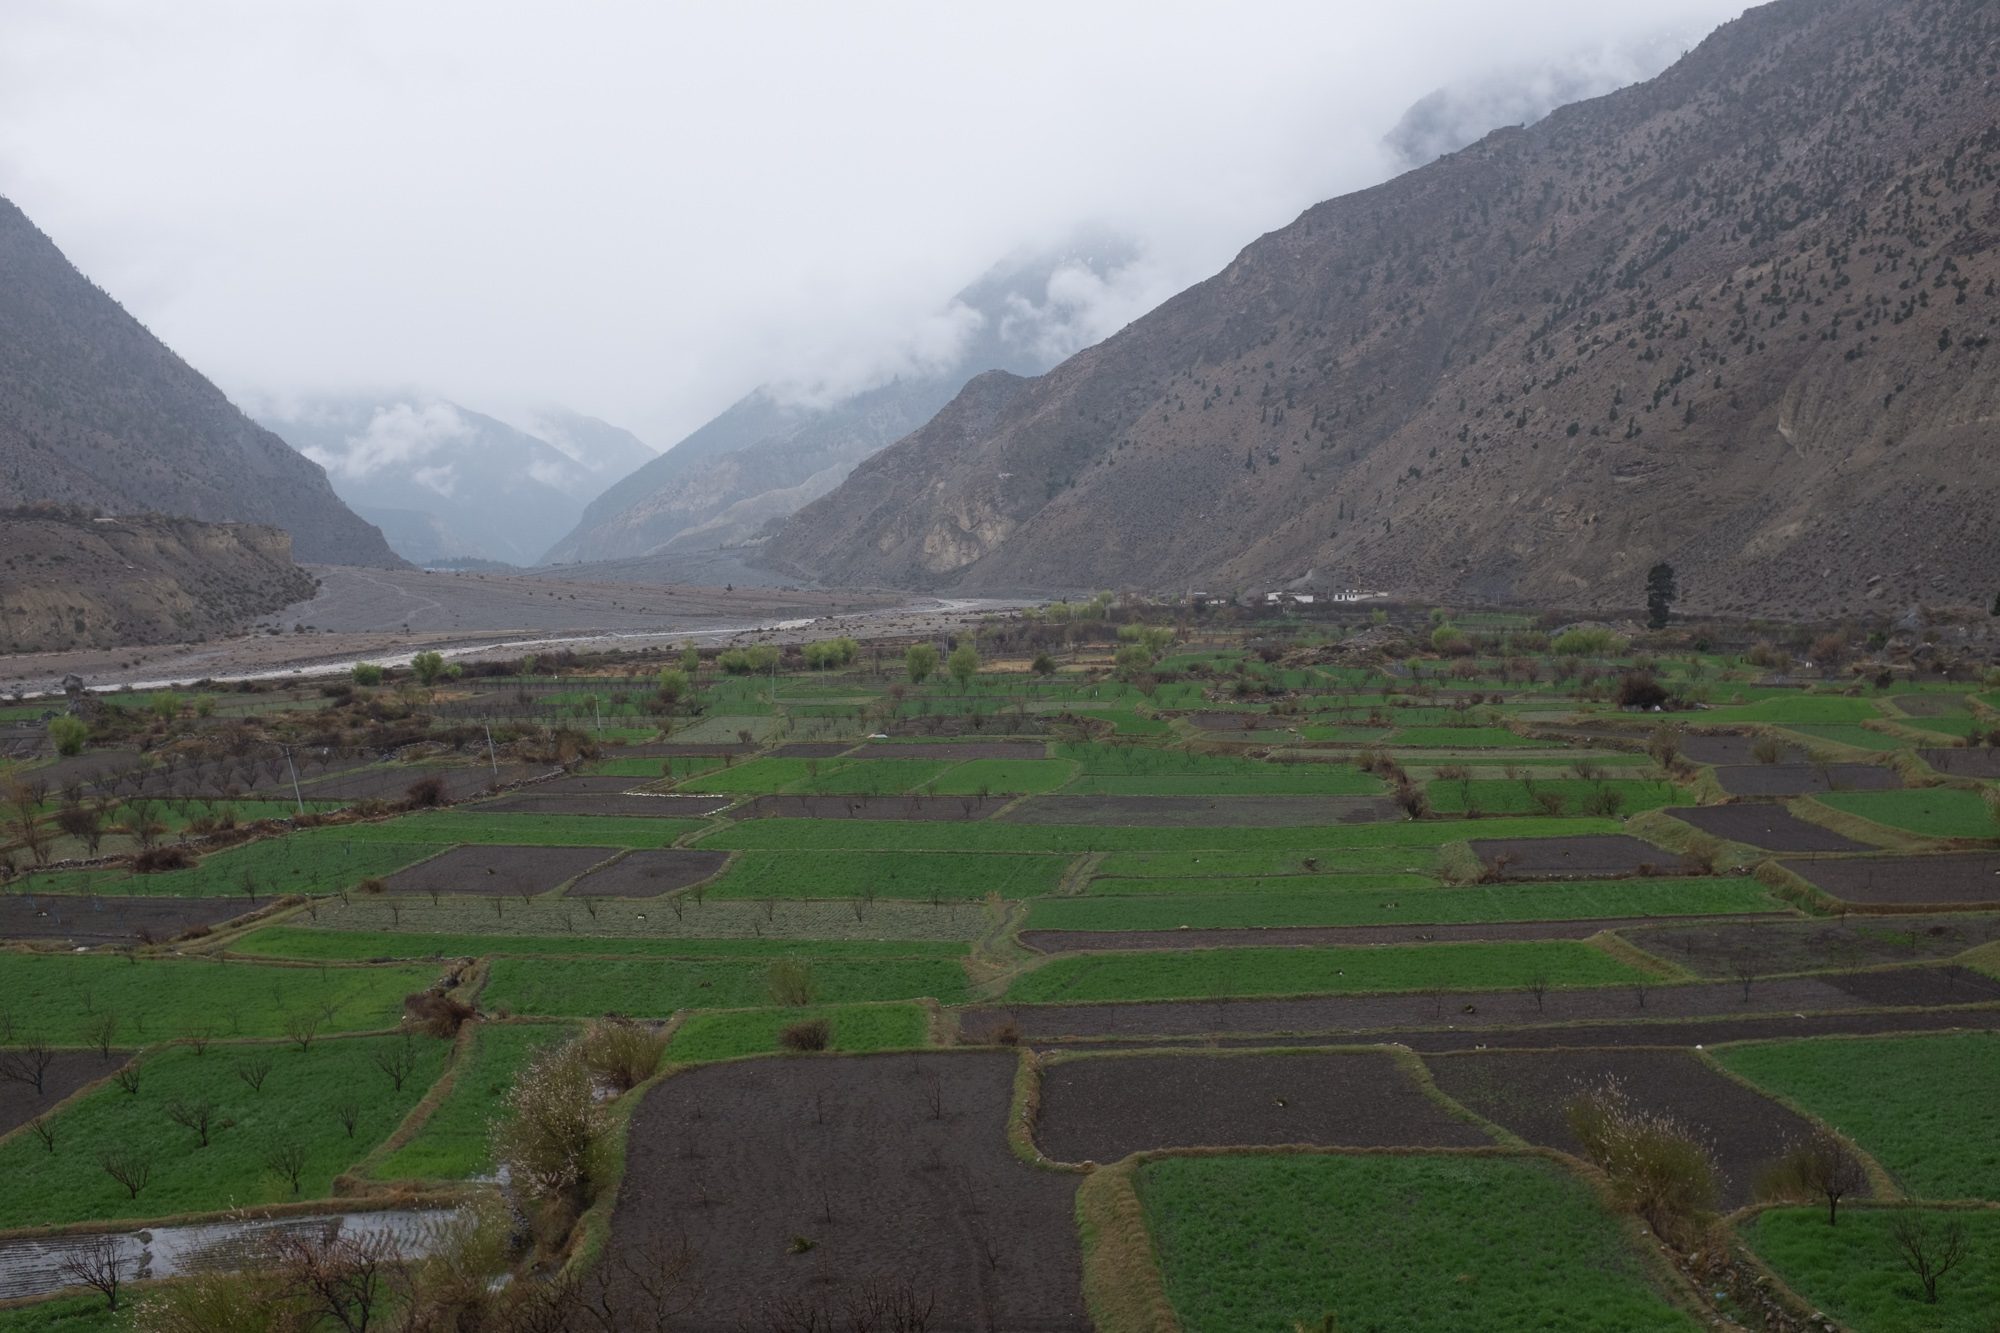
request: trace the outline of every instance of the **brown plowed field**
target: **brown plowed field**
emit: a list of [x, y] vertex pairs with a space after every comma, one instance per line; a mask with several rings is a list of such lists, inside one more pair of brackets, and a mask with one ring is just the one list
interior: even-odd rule
[[[1043, 953], [1114, 950], [1173, 950], [1212, 947], [1331, 946], [1508, 940], [1585, 939], [1601, 932], [1634, 926], [1635, 918], [1609, 918], [1586, 920], [1326, 927], [1207, 928], [1180, 930], [1101, 931], [1025, 930], [1018, 937], [1021, 944]], [[1712, 918], [1675, 918], [1708, 922]]]
[[641, 742], [601, 746], [599, 753], [604, 758], [724, 757], [754, 752], [756, 746], [730, 743]]
[[1946, 964], [1849, 973], [1828, 978], [1868, 1007], [1945, 1006], [2000, 1001], [2000, 981], [1976, 970], [1961, 965]]
[[1548, 991], [1539, 1007], [1528, 992], [1448, 992], [1438, 996], [1421, 994], [985, 1007], [965, 1011], [961, 1023], [969, 1039], [979, 1040], [1010, 1020], [1030, 1041], [1076, 1037], [1141, 1037], [1233, 1033], [1315, 1033], [1342, 1036], [1364, 1030], [1453, 1026], [1465, 1030], [1601, 1019], [1688, 1018], [1751, 1012], [1803, 1012], [1897, 1005], [1930, 1006], [1944, 1003], [1944, 980], [1930, 969], [1901, 969], [1873, 983], [1877, 992], [1865, 998], [1847, 986], [1845, 976], [1754, 979], [1747, 1000], [1738, 981], [1648, 986], [1642, 1006], [1637, 990], [1623, 986]]
[[961, 737], [968, 735], [1037, 736], [1048, 734], [1052, 729], [1051, 718], [1038, 714], [989, 714], [980, 716], [980, 726], [974, 726], [972, 717], [959, 714], [934, 713], [927, 715], [899, 718], [889, 722], [883, 729], [890, 736]]
[[1669, 875], [1697, 874], [1694, 867], [1684, 862], [1678, 855], [1628, 835], [1614, 834], [1534, 839], [1473, 839], [1469, 845], [1474, 855], [1485, 865], [1502, 865], [1501, 878], [1511, 880], [1521, 879], [1613, 877], [1648, 872]]
[[791, 818], [951, 821], [982, 820], [1007, 803], [1007, 797], [925, 797], [910, 795], [873, 796], [840, 794], [820, 795], [771, 795], [759, 796], [731, 812], [733, 818]]
[[[965, 1052], [863, 1057], [777, 1057], [705, 1066], [671, 1076], [647, 1092], [631, 1119], [626, 1171], [610, 1225], [610, 1259], [643, 1258], [646, 1241], [687, 1236], [698, 1251], [698, 1309], [673, 1327], [695, 1333], [736, 1333], [743, 1328], [838, 1329], [846, 1298], [871, 1279], [907, 1280], [936, 1300], [930, 1329], [1052, 1333], [1088, 1330], [1073, 1209], [1078, 1176], [1033, 1168], [1014, 1157], [1004, 1137], [1017, 1061], [1011, 1053]], [[782, 1309], [826, 1310], [826, 1322], [782, 1321]], [[795, 1237], [812, 1243], [800, 1254]]]
[[360, 769], [301, 784], [302, 795], [311, 800], [396, 800], [405, 797], [413, 784], [433, 776], [443, 782], [448, 801], [462, 801], [500, 785], [547, 773], [547, 767], [528, 765], [501, 765], [497, 777], [490, 766], [404, 766]]
[[585, 874], [568, 888], [565, 896], [651, 898], [692, 885], [719, 872], [729, 858], [727, 852], [669, 848], [636, 851]]
[[526, 794], [554, 796], [616, 795], [643, 789], [650, 783], [658, 781], [657, 777], [628, 776], [600, 774], [573, 774], [536, 783]]
[[[1681, 737], [1679, 747], [1682, 754], [1697, 764], [1710, 765], [1744, 765], [1758, 762], [1752, 751], [1760, 738], [1755, 735], [1745, 734], [1688, 732]], [[1800, 746], [1787, 743], [1781, 745], [1778, 762], [1791, 762], [1803, 760], [1806, 754]]]
[[1292, 827], [1396, 821], [1405, 816], [1390, 798], [1366, 796], [1318, 797], [1296, 796], [1180, 796], [1061, 795], [1026, 797], [1001, 816], [1003, 822], [1048, 825], [1085, 825], [1143, 827]]
[[[1425, 1054], [1494, 1049], [1532, 1050], [1710, 1046], [1731, 1041], [1787, 1039], [1812, 1036], [1863, 1035], [1964, 1030], [2000, 1030], [2000, 1007], [1939, 1011], [1918, 1009], [1811, 1014], [1761, 1013], [1700, 1019], [1621, 1023], [1603, 1021], [1457, 1031], [1443, 1026], [1427, 1030], [1373, 1030], [1341, 1035], [1342, 1044], [1398, 1043]], [[1034, 1043], [1045, 1049], [1086, 1049], [1092, 1051], [1171, 1048], [1238, 1048], [1327, 1045], [1325, 1036], [1258, 1036], [1113, 1039], [1066, 1047], [1057, 1043]]]
[[195, 926], [215, 926], [253, 909], [243, 897], [190, 898], [157, 896], [101, 896], [11, 893], [0, 896], [0, 938], [18, 940], [65, 941], [75, 945], [152, 941], [164, 942]]
[[565, 795], [558, 793], [543, 793], [537, 787], [501, 796], [479, 806], [483, 812], [522, 814], [597, 815], [673, 818], [697, 818], [728, 807], [733, 798], [721, 796], [637, 795], [613, 793]]
[[875, 742], [864, 744], [854, 752], [854, 757], [868, 759], [906, 759], [954, 761], [993, 759], [1012, 760], [1046, 758], [1047, 750], [1045, 743], [1030, 741], [948, 741], [932, 743], [911, 743]]
[[1491, 1137], [1429, 1098], [1391, 1053], [1385, 1052], [1306, 1052], [1271, 1055], [1136, 1055], [1055, 1061], [1045, 1067], [1035, 1137], [1044, 1154], [1056, 1161], [1109, 1163], [1143, 1150], [1176, 1147], [1310, 1145], [1344, 1147], [1488, 1145]]
[[1986, 747], [1977, 748], [1960, 747], [1956, 748], [1926, 748], [1918, 751], [1919, 756], [1936, 771], [1959, 778], [2000, 779], [2000, 748]]
[[1715, 837], [1771, 851], [1792, 852], [1847, 852], [1871, 850], [1870, 846], [1799, 818], [1781, 806], [1760, 802], [1718, 805], [1666, 809], [1663, 813]]
[[547, 892], [617, 853], [614, 847], [467, 845], [453, 848], [427, 860], [394, 873], [384, 881], [387, 893], [402, 895], [438, 893], [447, 895], [506, 896]]
[[[54, 1108], [56, 1104], [85, 1085], [110, 1074], [130, 1058], [133, 1052], [113, 1050], [107, 1060], [93, 1051], [58, 1051], [43, 1073], [43, 1091], [38, 1095], [31, 1083], [0, 1077], [0, 1135], [26, 1124], [29, 1120]], [[19, 1051], [0, 1051], [0, 1062], [11, 1064], [20, 1058]], [[59, 1152], [63, 1146], [60, 1134], [56, 1140]]]
[[774, 757], [795, 758], [826, 758], [842, 755], [854, 747], [853, 742], [836, 741], [832, 742], [792, 742], [779, 745], [770, 752]]
[[1969, 853], [1928, 856], [1883, 856], [1826, 861], [1788, 861], [1779, 863], [1833, 897], [1854, 904], [1910, 906], [1924, 904], [1949, 904], [1963, 906], [2000, 906], [2000, 853]]
[[1518, 1051], [1432, 1055], [1425, 1060], [1440, 1088], [1465, 1106], [1533, 1144], [1579, 1154], [1580, 1146], [1567, 1125], [1565, 1105], [1580, 1092], [1614, 1078], [1639, 1108], [1668, 1114], [1698, 1133], [1715, 1150], [1722, 1204], [1730, 1209], [1750, 1202], [1757, 1173], [1811, 1131], [1808, 1122], [1779, 1104], [1717, 1072], [1688, 1050]]
[[1947, 958], [2000, 937], [2000, 915], [1957, 914], [1761, 920], [1713, 919], [1665, 924], [1618, 922], [1618, 933], [1632, 945], [1665, 960], [1707, 976], [1727, 977], [1740, 962], [1767, 974]]
[[1890, 768], [1869, 764], [1831, 764], [1823, 775], [1810, 764], [1781, 763], [1722, 766], [1715, 770], [1716, 779], [1725, 792], [1732, 795], [1790, 797], [1825, 791], [1889, 790], [1903, 787], [1901, 777]]

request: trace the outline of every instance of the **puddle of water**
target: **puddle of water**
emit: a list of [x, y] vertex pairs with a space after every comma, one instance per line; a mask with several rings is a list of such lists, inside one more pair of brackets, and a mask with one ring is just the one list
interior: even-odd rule
[[202, 1271], [233, 1270], [255, 1265], [272, 1239], [286, 1235], [304, 1236], [326, 1243], [342, 1235], [382, 1237], [400, 1254], [413, 1258], [426, 1253], [455, 1211], [450, 1209], [415, 1209], [325, 1214], [154, 1227], [128, 1232], [65, 1235], [0, 1241], [0, 1300], [47, 1295], [76, 1284], [60, 1272], [65, 1259], [80, 1254], [107, 1234], [117, 1244], [123, 1277], [127, 1281], [175, 1277]]

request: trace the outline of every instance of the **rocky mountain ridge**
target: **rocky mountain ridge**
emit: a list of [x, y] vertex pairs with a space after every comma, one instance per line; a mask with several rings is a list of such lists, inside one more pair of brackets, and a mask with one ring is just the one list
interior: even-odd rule
[[1359, 585], [1433, 598], [1614, 608], [1634, 605], [1653, 561], [1675, 564], [1689, 610], [1828, 613], [1921, 600], [1986, 605], [2000, 576], [1993, 435], [2000, 394], [1989, 342], [2000, 314], [2000, 9], [1956, 0], [1778, 0], [1729, 23], [1657, 78], [1488, 138], [1381, 186], [1324, 203], [1248, 247], [1222, 272], [1040, 377], [982, 376], [923, 428], [859, 465], [840, 487], [797, 513], [765, 551], [773, 567], [825, 580], [971, 592], [1123, 586], [1161, 592]]
[[159, 512], [209, 521], [269, 524], [286, 530], [300, 559], [328, 563], [400, 565], [380, 534], [339, 501], [322, 470], [248, 419], [217, 389], [79, 272], [12, 202], [0, 198], [0, 507], [43, 502], [94, 507], [116, 514]]

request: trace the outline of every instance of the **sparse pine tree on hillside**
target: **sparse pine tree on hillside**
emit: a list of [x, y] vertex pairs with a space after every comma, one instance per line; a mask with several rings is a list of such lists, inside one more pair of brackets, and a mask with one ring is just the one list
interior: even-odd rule
[[1671, 614], [1672, 603], [1676, 600], [1677, 592], [1675, 573], [1671, 565], [1663, 561], [1650, 568], [1647, 579], [1648, 626], [1654, 629], [1662, 629], [1668, 624]]

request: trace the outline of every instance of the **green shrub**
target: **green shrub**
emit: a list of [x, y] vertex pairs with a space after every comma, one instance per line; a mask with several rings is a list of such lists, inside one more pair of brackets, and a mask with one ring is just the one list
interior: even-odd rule
[[383, 678], [383, 669], [381, 665], [367, 662], [356, 662], [351, 669], [351, 676], [354, 684], [364, 686], [379, 686]]
[[60, 716], [51, 720], [48, 726], [48, 735], [58, 754], [65, 757], [75, 756], [83, 752], [89, 733], [88, 725], [76, 717]]

